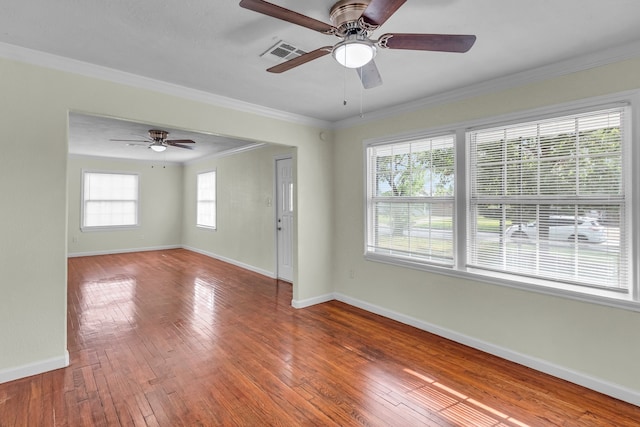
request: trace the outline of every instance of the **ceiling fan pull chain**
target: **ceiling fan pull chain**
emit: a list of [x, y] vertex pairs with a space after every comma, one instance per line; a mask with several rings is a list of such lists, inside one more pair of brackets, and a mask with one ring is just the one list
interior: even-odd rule
[[343, 106], [345, 106], [346, 108], [347, 102], [347, 68], [345, 67], [343, 67]]
[[[359, 92], [360, 98], [359, 113], [359, 117], [362, 118], [363, 116], [362, 110], [363, 102], [363, 87], [361, 84], [360, 89], [360, 94]], [[356, 71], [358, 74], [360, 80], [362, 81], [363, 74], [363, 70], [361, 66], [360, 68], [356, 69]]]
[[[362, 118], [364, 117], [363, 110], [363, 94], [364, 88], [361, 84], [360, 89], [360, 115], [359, 113], [360, 118]], [[361, 75], [362, 73], [362, 68], [360, 71]]]

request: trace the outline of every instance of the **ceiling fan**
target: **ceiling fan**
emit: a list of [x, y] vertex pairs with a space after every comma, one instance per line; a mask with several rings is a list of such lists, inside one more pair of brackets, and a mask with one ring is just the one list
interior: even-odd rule
[[168, 140], [167, 137], [169, 132], [162, 130], [157, 130], [153, 129], [148, 131], [149, 137], [141, 140], [119, 139], [112, 139], [109, 141], [126, 142], [144, 142], [149, 143], [148, 147], [154, 151], [159, 152], [166, 150], [169, 146], [187, 149], [193, 149], [193, 147], [182, 144], [193, 144], [196, 142], [188, 139], [172, 140]]
[[333, 46], [322, 47], [270, 68], [266, 71], [274, 73], [281, 73], [331, 53], [336, 61], [345, 67], [357, 69], [364, 87], [368, 89], [381, 85], [382, 80], [374, 60], [378, 49], [398, 49], [465, 53], [472, 47], [476, 39], [476, 35], [388, 33], [381, 36], [376, 40], [371, 39], [371, 33], [384, 24], [407, 0], [341, 0], [334, 4], [329, 12], [332, 25], [262, 0], [240, 0], [241, 7], [317, 31], [329, 35], [340, 37], [342, 41]]

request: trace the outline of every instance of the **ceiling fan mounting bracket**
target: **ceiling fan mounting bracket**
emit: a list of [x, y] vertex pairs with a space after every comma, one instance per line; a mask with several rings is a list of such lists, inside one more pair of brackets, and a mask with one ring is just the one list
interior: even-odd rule
[[381, 26], [377, 25], [371, 24], [365, 21], [366, 20], [362, 17], [361, 16], [358, 20], [358, 26], [369, 34], [379, 28]]
[[378, 39], [377, 43], [378, 47], [385, 49], [387, 49], [388, 48], [387, 43], [393, 36], [393, 34], [384, 34]]

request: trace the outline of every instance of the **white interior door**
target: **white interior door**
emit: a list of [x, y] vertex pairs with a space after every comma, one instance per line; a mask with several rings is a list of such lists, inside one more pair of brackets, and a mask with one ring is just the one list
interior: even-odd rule
[[276, 160], [277, 187], [277, 206], [276, 210], [277, 220], [277, 240], [278, 278], [291, 282], [293, 281], [293, 226], [294, 222], [293, 197], [294, 193], [293, 188], [293, 170], [291, 158]]

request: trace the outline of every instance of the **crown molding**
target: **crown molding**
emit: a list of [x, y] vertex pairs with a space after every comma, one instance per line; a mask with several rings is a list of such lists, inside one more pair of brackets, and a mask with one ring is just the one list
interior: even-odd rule
[[585, 70], [638, 57], [640, 56], [640, 40], [631, 43], [603, 50], [582, 56], [572, 58], [552, 64], [497, 78], [430, 96], [414, 101], [366, 113], [362, 116], [357, 116], [333, 122], [333, 129], [342, 129], [360, 125], [410, 112], [460, 100], [528, 84]]
[[211, 154], [201, 157], [194, 159], [189, 160], [184, 162], [185, 165], [191, 165], [199, 163], [210, 159], [219, 158], [242, 153], [258, 149], [263, 147], [267, 145], [267, 143], [256, 143], [249, 145], [238, 148], [235, 148], [220, 152]]
[[144, 159], [137, 159], [109, 156], [89, 155], [85, 154], [73, 153], [68, 153], [67, 157], [70, 159], [90, 160], [103, 161], [115, 161], [119, 162], [135, 164], [139, 164], [144, 163], [153, 166], [158, 164], [170, 166], [181, 166], [187, 162], [179, 161], [164, 160]]
[[169, 95], [202, 103], [284, 121], [297, 124], [322, 128], [332, 128], [331, 122], [274, 109], [199, 90], [162, 81], [106, 67], [31, 49], [0, 42], [0, 58], [7, 59], [80, 75], [162, 93]]
[[631, 43], [568, 59], [560, 62], [493, 79], [453, 90], [432, 95], [410, 102], [365, 113], [363, 117], [357, 116], [332, 122], [282, 111], [158, 80], [153, 79], [122, 71], [18, 46], [0, 42], [0, 57], [34, 65], [158, 92], [206, 104], [298, 124], [328, 129], [343, 129], [397, 116], [402, 114], [493, 92], [507, 89], [634, 58], [640, 56], [640, 40]]

